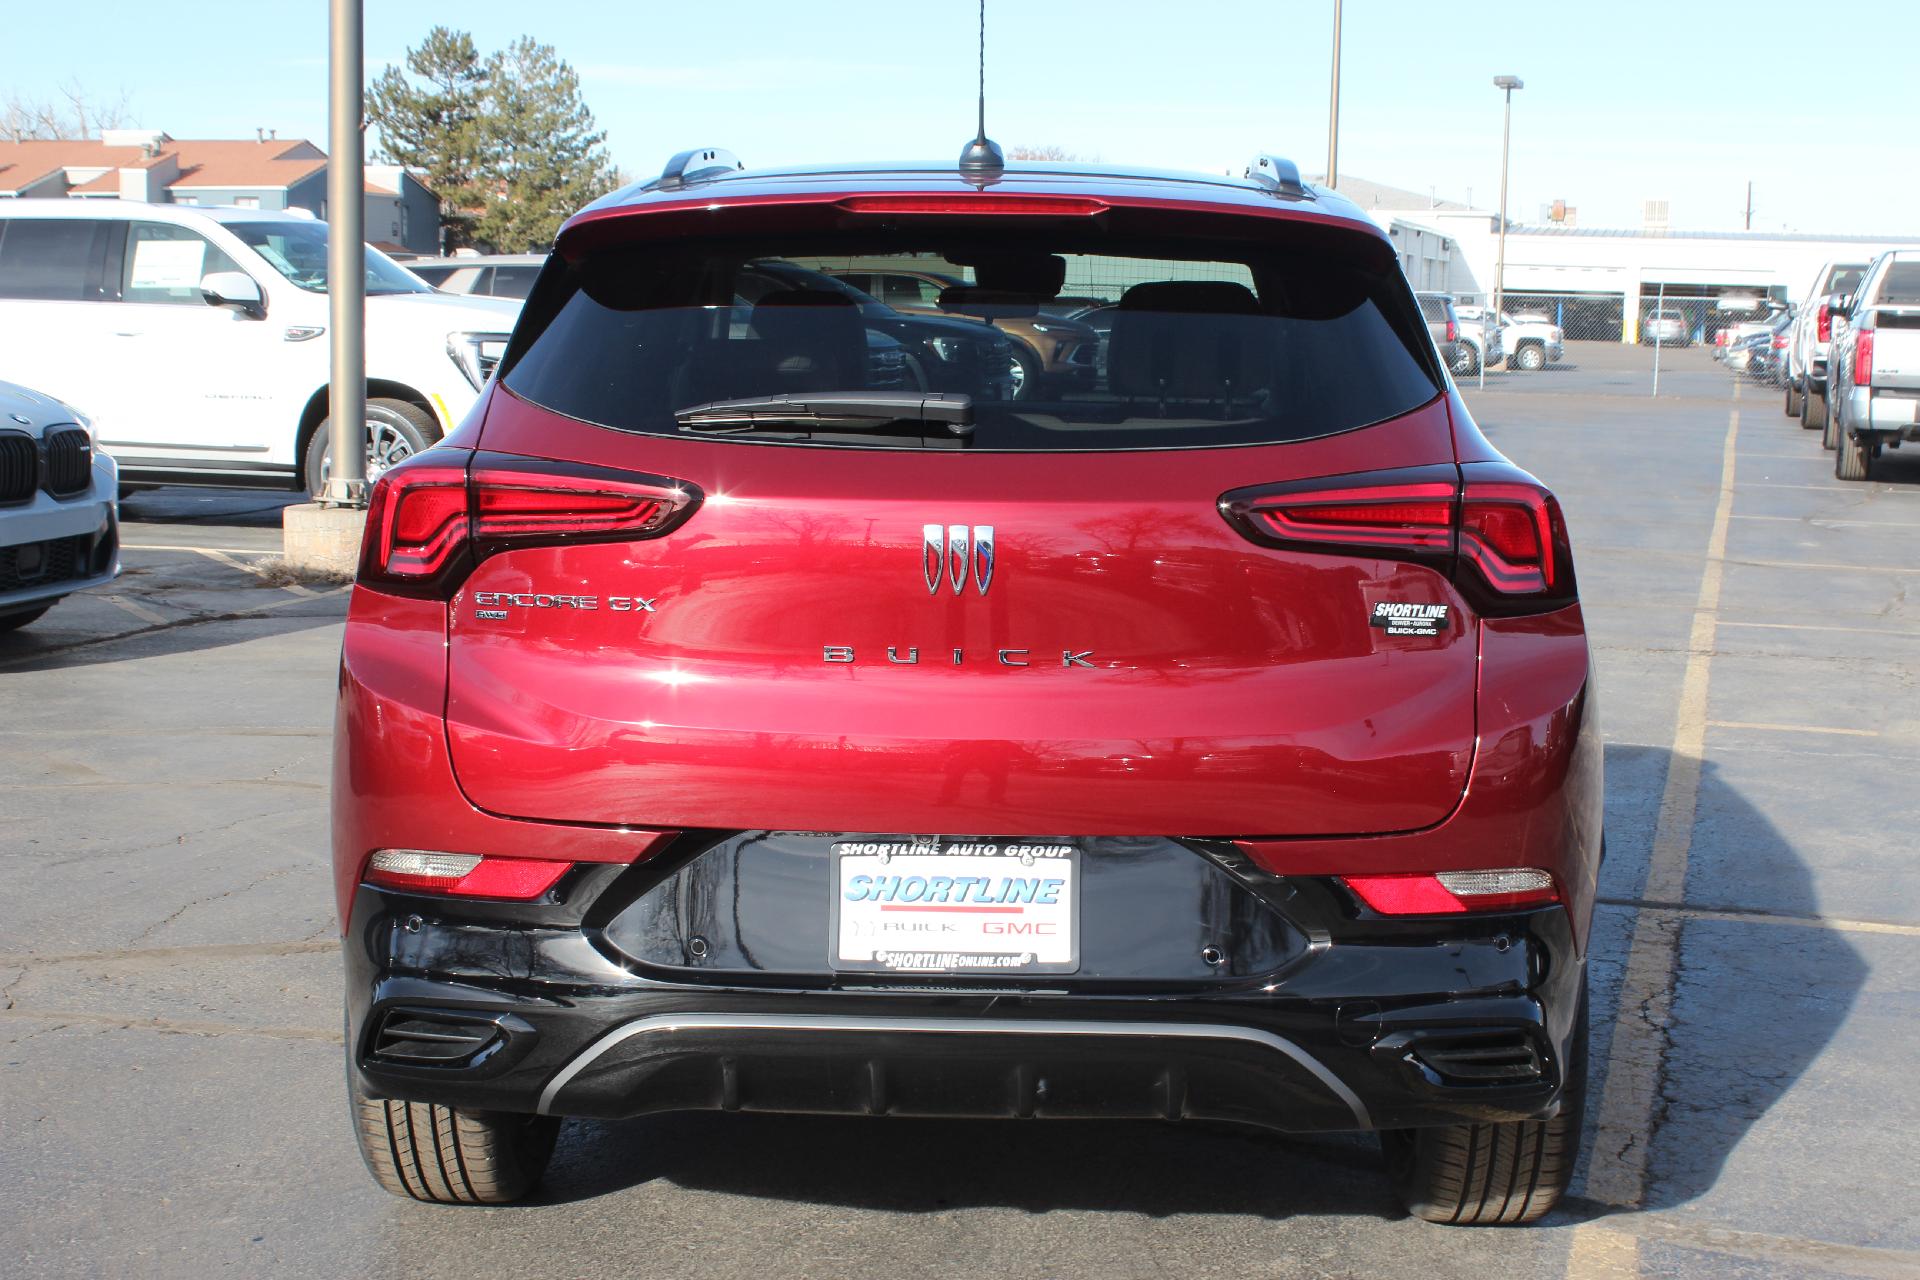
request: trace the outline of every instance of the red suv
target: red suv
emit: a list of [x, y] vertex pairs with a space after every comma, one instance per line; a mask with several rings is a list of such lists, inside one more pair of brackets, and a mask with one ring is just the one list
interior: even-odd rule
[[[1579, 1140], [1586, 1061], [1585, 956], [1601, 846], [1601, 763], [1589, 655], [1562, 514], [1550, 492], [1489, 445], [1450, 386], [1389, 240], [1353, 205], [1265, 157], [1247, 179], [1064, 169], [848, 168], [744, 172], [708, 151], [586, 209], [565, 225], [481, 403], [447, 441], [385, 472], [374, 489], [340, 677], [332, 831], [347, 975], [349, 1088], [364, 1157], [382, 1186], [423, 1200], [507, 1202], [539, 1179], [561, 1117], [613, 1118], [685, 1108], [901, 1116], [1210, 1118], [1292, 1132], [1373, 1129], [1412, 1212], [1445, 1222], [1520, 1222], [1544, 1215], [1567, 1184]], [[1060, 296], [1112, 298], [1110, 344], [1097, 382], [1015, 399], [1005, 370], [956, 339], [972, 390], [870, 385], [868, 318], [831, 277], [857, 261], [910, 256], [972, 283], [963, 304], [993, 316], [1035, 315]], [[741, 292], [777, 262], [794, 287]]]

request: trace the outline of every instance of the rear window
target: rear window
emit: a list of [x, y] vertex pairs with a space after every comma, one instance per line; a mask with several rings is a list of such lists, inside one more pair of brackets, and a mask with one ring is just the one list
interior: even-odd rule
[[1891, 264], [1879, 288], [1877, 301], [1892, 304], [1920, 304], [1920, 261], [1896, 261]]
[[[936, 391], [970, 396], [977, 424], [964, 448], [1037, 451], [1196, 447], [1281, 442], [1333, 434], [1399, 416], [1433, 399], [1441, 385], [1419, 309], [1387, 250], [1349, 232], [1268, 232], [1262, 242], [1113, 239], [1085, 229], [992, 236], [888, 229], [865, 235], [844, 233], [760, 241], [676, 240], [606, 249], [549, 274], [534, 291], [502, 370], [506, 388], [555, 412], [624, 431], [685, 436], [674, 411], [731, 398], [863, 390]], [[832, 437], [835, 443], [912, 447], [935, 442], [917, 426], [911, 431]], [[762, 426], [753, 442], [819, 442], [806, 430], [771, 431]]]

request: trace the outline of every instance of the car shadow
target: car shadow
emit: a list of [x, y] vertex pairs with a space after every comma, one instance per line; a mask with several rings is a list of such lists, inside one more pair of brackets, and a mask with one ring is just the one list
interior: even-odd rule
[[[1790, 919], [1820, 915], [1821, 901], [1806, 861], [1779, 829], [1707, 759], [1702, 765], [1688, 866], [1685, 914], [1680, 921], [1667, 1052], [1658, 1069], [1648, 1155], [1648, 1181], [1641, 1212], [1684, 1205], [1711, 1190], [1749, 1130], [1787, 1094], [1835, 1039], [1865, 982], [1869, 965], [1840, 931]], [[1606, 1094], [1620, 982], [1635, 917], [1627, 905], [1640, 902], [1671, 755], [1665, 748], [1615, 743], [1607, 747], [1609, 851], [1592, 956], [1595, 998], [1587, 1137], [1574, 1193], [1578, 1197], [1593, 1162], [1595, 1116]], [[1645, 1070], [1630, 1064], [1616, 1064], [1614, 1070]]]
[[[1281, 1219], [1306, 1213], [1405, 1217], [1388, 1184], [1370, 1134], [1286, 1136], [1220, 1125], [1141, 1122], [1013, 1122], [678, 1114], [618, 1122], [568, 1122], [540, 1199], [548, 1204], [590, 1199], [661, 1179], [679, 1188], [866, 1210], [924, 1214], [979, 1207], [1106, 1210], [1155, 1216], [1205, 1213]], [[1842, 934], [1826, 929], [1713, 918], [1682, 924], [1671, 1046], [1659, 1079], [1646, 1209], [1673, 1208], [1708, 1192], [1749, 1129], [1786, 1093], [1835, 1037], [1866, 977], [1866, 965]], [[1594, 940], [1593, 1057], [1586, 1144], [1572, 1194], [1552, 1221], [1579, 1221], [1615, 1211], [1581, 1198], [1606, 1076], [1633, 912], [1643, 886], [1670, 754], [1661, 748], [1609, 746], [1609, 852]], [[1696, 819], [1699, 883], [1715, 874], [1710, 845], [1732, 840], [1742, 864], [1765, 876], [1770, 910], [1809, 915], [1819, 913], [1811, 875], [1785, 837], [1708, 763], [1703, 768]], [[1690, 906], [1736, 912], [1746, 904], [1703, 887], [1689, 894]], [[1739, 1062], [1739, 1089], [1726, 1088], [1729, 1062]], [[1737, 963], [1711, 961], [1733, 946]]]

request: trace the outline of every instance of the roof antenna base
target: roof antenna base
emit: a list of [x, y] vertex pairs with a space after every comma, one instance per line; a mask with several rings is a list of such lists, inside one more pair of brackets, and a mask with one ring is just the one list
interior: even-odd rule
[[989, 181], [999, 178], [1005, 171], [1005, 155], [1000, 145], [983, 135], [979, 135], [967, 144], [959, 157], [958, 168], [961, 174], [969, 178]]

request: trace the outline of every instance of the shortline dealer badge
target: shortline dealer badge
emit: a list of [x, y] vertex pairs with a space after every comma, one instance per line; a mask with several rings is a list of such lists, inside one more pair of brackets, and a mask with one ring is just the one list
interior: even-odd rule
[[1381, 601], [1374, 605], [1370, 621], [1372, 626], [1384, 629], [1389, 636], [1437, 636], [1447, 623], [1451, 606], [1445, 603], [1433, 604]]

